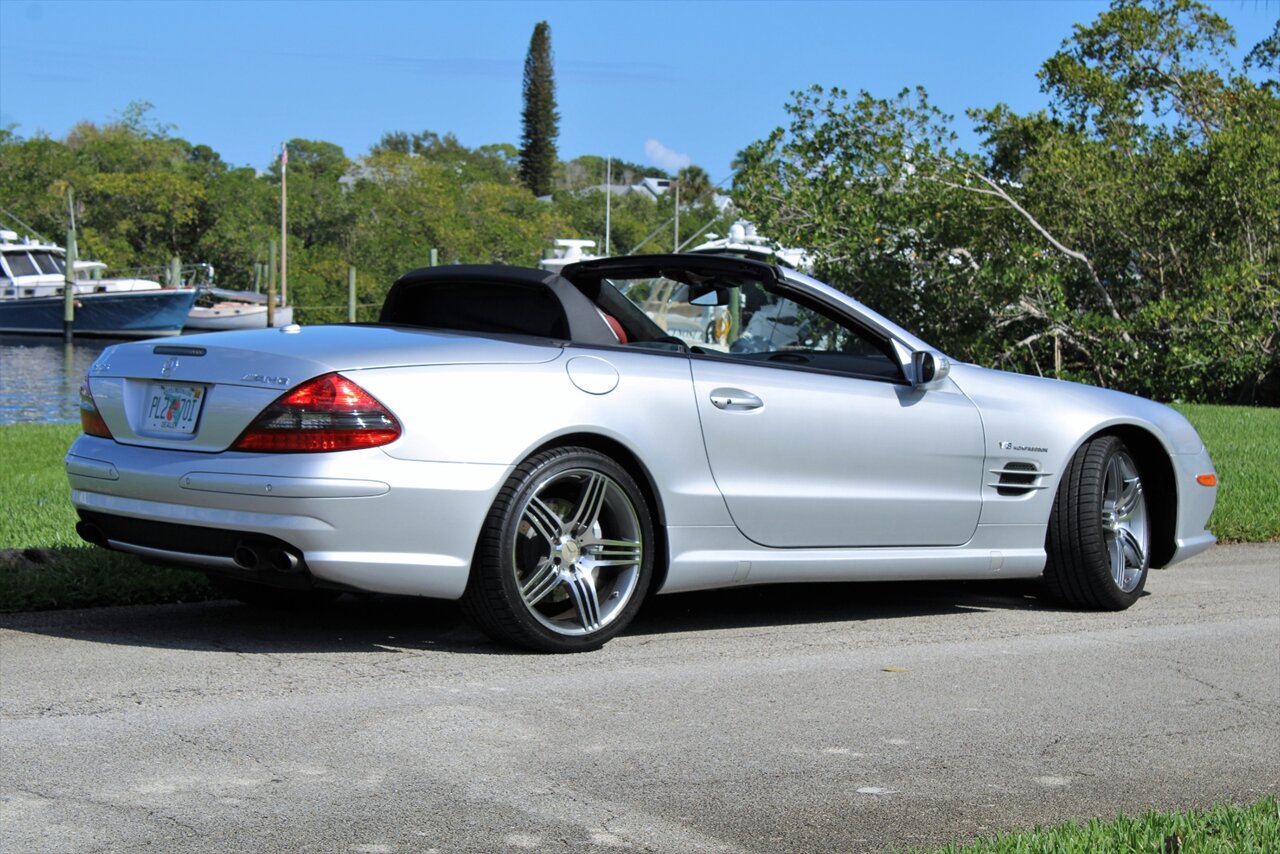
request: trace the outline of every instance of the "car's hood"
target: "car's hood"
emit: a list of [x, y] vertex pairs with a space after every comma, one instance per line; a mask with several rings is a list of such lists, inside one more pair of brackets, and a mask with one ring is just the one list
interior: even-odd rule
[[328, 325], [200, 334], [117, 345], [105, 350], [90, 371], [93, 377], [162, 378], [179, 381], [286, 388], [323, 373], [399, 366], [445, 364], [524, 364], [551, 361], [562, 353], [557, 343], [528, 343], [445, 331], [362, 325]]
[[1123, 392], [1065, 381], [1001, 371], [958, 362], [952, 366], [949, 376], [964, 393], [979, 406], [989, 430], [1003, 419], [1012, 424], [1030, 416], [1030, 422], [1044, 425], [1044, 412], [1052, 411], [1061, 428], [1071, 421], [1077, 435], [1085, 435], [1117, 425], [1128, 424], [1148, 427], [1173, 454], [1195, 454], [1203, 449], [1203, 442], [1196, 431], [1183, 415], [1165, 405]]

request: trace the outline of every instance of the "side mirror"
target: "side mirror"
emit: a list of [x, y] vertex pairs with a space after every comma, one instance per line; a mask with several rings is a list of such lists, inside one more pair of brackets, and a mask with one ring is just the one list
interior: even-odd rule
[[919, 388], [945, 378], [949, 372], [950, 364], [948, 357], [928, 351], [914, 351], [911, 359], [913, 387]]

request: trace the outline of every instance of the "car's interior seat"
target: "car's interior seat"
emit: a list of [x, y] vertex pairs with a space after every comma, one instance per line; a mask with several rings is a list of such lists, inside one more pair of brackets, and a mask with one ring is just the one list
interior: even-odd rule
[[603, 310], [599, 310], [600, 314], [617, 338], [620, 344], [625, 344], [629, 343], [629, 338], [625, 330], [617, 318]]

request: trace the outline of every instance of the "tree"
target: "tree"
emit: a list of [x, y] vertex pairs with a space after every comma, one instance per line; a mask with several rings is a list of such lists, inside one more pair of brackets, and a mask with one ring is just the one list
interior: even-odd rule
[[386, 133], [370, 152], [370, 158], [389, 153], [415, 156], [451, 167], [458, 173], [460, 181], [490, 180], [513, 185], [520, 183], [517, 171], [518, 150], [510, 144], [488, 144], [472, 150], [463, 145], [453, 133], [446, 133], [443, 137], [433, 131], [425, 130], [412, 134], [402, 131]]
[[[352, 165], [341, 148], [333, 143], [296, 138], [288, 141], [288, 220], [291, 260], [295, 259], [293, 243], [297, 240], [303, 249], [325, 245], [343, 246], [349, 238], [354, 219], [349, 200], [339, 181]], [[280, 163], [276, 159], [265, 174], [278, 190], [281, 178]], [[279, 217], [279, 199], [278, 194], [264, 215]], [[303, 258], [297, 255], [297, 261], [302, 262]]]
[[659, 167], [642, 165], [611, 157], [607, 164], [605, 157], [594, 155], [583, 155], [563, 163], [557, 189], [571, 192], [575, 192], [591, 187], [599, 187], [604, 185], [607, 174], [614, 186], [626, 186], [635, 184], [646, 177], [665, 178], [669, 177], [668, 173]]
[[[1103, 381], [1145, 394], [1177, 398], [1244, 402], [1275, 399], [1280, 355], [1276, 333], [1280, 312], [1280, 107], [1275, 88], [1257, 84], [1227, 63], [1226, 48], [1236, 42], [1228, 24], [1209, 8], [1191, 0], [1117, 1], [1093, 23], [1080, 27], [1039, 72], [1053, 116], [1030, 117], [1041, 128], [1036, 145], [1023, 147], [1013, 163], [1023, 179], [1017, 193], [1039, 211], [1040, 221], [1078, 253], [1075, 330], [1093, 341], [1090, 358]], [[1027, 118], [975, 111], [994, 147], [1026, 134]], [[1265, 42], [1250, 57], [1265, 66]]]
[[[1280, 392], [1280, 91], [1229, 66], [1224, 47], [1234, 42], [1229, 26], [1210, 9], [1192, 0], [1117, 1], [1095, 21], [1077, 29], [1040, 71], [1050, 110], [1021, 117], [1002, 105], [970, 111], [985, 138], [979, 154], [953, 149], [949, 118], [930, 107], [922, 90], [885, 100], [816, 88], [794, 95], [790, 124], [742, 151], [733, 195], [740, 208], [774, 239], [815, 249], [819, 271], [838, 286], [911, 326], [959, 358], [1093, 382], [1159, 398], [1229, 402], [1276, 402]], [[1270, 49], [1266, 42], [1251, 54], [1251, 63], [1268, 68]]]
[[699, 166], [691, 164], [679, 170], [674, 181], [679, 185], [682, 204], [687, 205], [710, 201], [713, 194], [714, 188], [706, 171]]
[[552, 192], [554, 173], [557, 162], [556, 142], [559, 116], [556, 109], [549, 25], [543, 20], [535, 26], [525, 62], [523, 84], [523, 129], [519, 172], [521, 182], [536, 196], [546, 196]]
[[[426, 264], [434, 248], [443, 263], [506, 263], [534, 266], [555, 237], [585, 236], [603, 240], [605, 201], [603, 193], [576, 194], [562, 187], [550, 204], [538, 200], [520, 183], [520, 150], [506, 142], [467, 148], [451, 133], [391, 131], [354, 165], [339, 146], [321, 140], [293, 139], [288, 142], [289, 295], [300, 323], [340, 321], [346, 317], [347, 269], [356, 265], [361, 318], [372, 320], [387, 288], [402, 272]], [[101, 126], [85, 120], [60, 141], [41, 135], [25, 140], [11, 127], [0, 128], [0, 205], [27, 224], [3, 222], [60, 241], [68, 226], [67, 189], [73, 189], [80, 249], [117, 270], [145, 265], [149, 276], [176, 255], [186, 262], [208, 262], [216, 267], [219, 285], [245, 289], [257, 280], [257, 265], [267, 260], [269, 242], [279, 239], [281, 165], [275, 159], [260, 173], [251, 168], [230, 168], [212, 148], [173, 136], [171, 127], [148, 119], [149, 104], [132, 103], [118, 120]], [[613, 198], [614, 245], [653, 252], [669, 250], [670, 207], [637, 193]], [[695, 232], [716, 214], [713, 207], [682, 198], [682, 231]], [[605, 160], [587, 155], [578, 166], [583, 186], [600, 184]], [[662, 171], [614, 160], [614, 181], [632, 182], [641, 174], [663, 175]]]

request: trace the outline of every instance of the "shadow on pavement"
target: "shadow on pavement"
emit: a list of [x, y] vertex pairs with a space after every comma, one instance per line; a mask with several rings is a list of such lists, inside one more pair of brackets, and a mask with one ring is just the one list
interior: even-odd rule
[[[118, 645], [242, 653], [384, 652], [388, 650], [430, 650], [466, 654], [532, 654], [492, 642], [466, 620], [456, 602], [394, 596], [348, 595], [331, 604], [293, 609], [268, 609], [227, 601], [38, 612], [0, 616], [0, 629]], [[1057, 610], [1041, 598], [1035, 581], [927, 582], [772, 585], [652, 597], [622, 637], [628, 636], [887, 619], [929, 615], [962, 615], [976, 610]]]
[[1041, 597], [1039, 580], [823, 583], [754, 586], [652, 597], [625, 634], [643, 634], [853, 621], [968, 613], [974, 610], [1058, 610], [1057, 606]]

